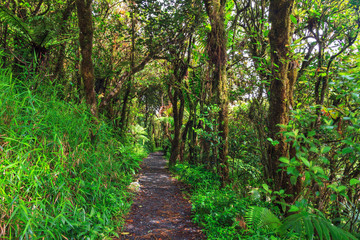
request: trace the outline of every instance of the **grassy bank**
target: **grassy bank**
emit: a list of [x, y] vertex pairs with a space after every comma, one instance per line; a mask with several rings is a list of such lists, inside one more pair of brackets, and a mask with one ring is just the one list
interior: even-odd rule
[[45, 89], [38, 88], [36, 92], [29, 89], [26, 85], [12, 78], [6, 70], [1, 70], [0, 75], [0, 216], [0, 239], [94, 239], [105, 238], [114, 234], [123, 221], [122, 217], [128, 210], [131, 204], [127, 186], [131, 182], [132, 174], [138, 169], [140, 160], [147, 154], [141, 145], [126, 144], [118, 139], [112, 125], [102, 120], [95, 124], [85, 105], [81, 104], [70, 103], [59, 99], [60, 92], [50, 86]]

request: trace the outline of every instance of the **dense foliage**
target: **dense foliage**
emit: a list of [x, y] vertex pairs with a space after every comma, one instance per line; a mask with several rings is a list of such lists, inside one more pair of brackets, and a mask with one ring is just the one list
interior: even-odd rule
[[203, 226], [210, 239], [353, 239], [360, 235], [360, 87], [359, 60], [360, 4], [358, 0], [172, 0], [168, 1], [144, 0], [121, 1], [109, 0], [2, 0], [0, 7], [0, 54], [2, 66], [0, 84], [0, 175], [0, 238], [104, 238], [114, 233], [130, 203], [126, 188], [144, 152], [162, 148], [169, 160], [169, 165], [187, 183], [191, 185], [194, 220]]

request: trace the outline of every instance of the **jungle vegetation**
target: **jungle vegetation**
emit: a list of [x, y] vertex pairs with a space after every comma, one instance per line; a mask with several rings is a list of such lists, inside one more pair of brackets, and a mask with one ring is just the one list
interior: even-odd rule
[[180, 179], [191, 186], [191, 199], [193, 206], [193, 220], [203, 227], [209, 239], [358, 239], [360, 235], [360, 48], [358, 37], [360, 31], [359, 0], [79, 0], [0, 0], [0, 239], [109, 239], [116, 236], [131, 205], [131, 194], [126, 190], [143, 158], [150, 152], [162, 149], [169, 160], [169, 166]]

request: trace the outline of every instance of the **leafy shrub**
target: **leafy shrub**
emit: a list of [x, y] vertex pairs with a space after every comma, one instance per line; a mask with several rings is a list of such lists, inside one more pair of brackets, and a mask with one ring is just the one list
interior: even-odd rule
[[204, 228], [208, 238], [211, 239], [238, 239], [241, 229], [239, 226], [238, 220], [244, 215], [248, 204], [246, 199], [240, 199], [234, 190], [229, 186], [223, 189], [220, 189], [220, 181], [219, 176], [206, 170], [203, 166], [192, 166], [184, 164], [177, 164], [174, 169], [179, 176], [181, 180], [187, 184], [191, 185], [193, 190], [191, 199], [193, 206], [193, 220]]
[[274, 207], [271, 203], [242, 197], [240, 193], [234, 190], [230, 185], [221, 189], [219, 183], [219, 177], [213, 173], [209, 172], [202, 166], [193, 166], [185, 164], [177, 164], [174, 168], [180, 179], [186, 183], [192, 185], [191, 202], [192, 200], [193, 220], [203, 227], [207, 235], [208, 239], [255, 239], [322, 239], [326, 240], [335, 239], [356, 239], [347, 232], [335, 226], [322, 215], [308, 212], [304, 210], [293, 214], [286, 218], [281, 219], [270, 210], [268, 208], [274, 209], [278, 215], [278, 208]]
[[177, 164], [174, 169], [179, 175], [181, 180], [190, 185], [194, 188], [197, 189], [218, 189], [220, 186], [220, 177], [217, 175], [213, 173], [206, 170], [204, 166], [193, 166], [186, 164]]

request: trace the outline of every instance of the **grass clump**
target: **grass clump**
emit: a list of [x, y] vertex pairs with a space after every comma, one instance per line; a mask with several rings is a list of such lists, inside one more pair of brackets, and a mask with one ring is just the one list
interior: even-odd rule
[[95, 123], [85, 104], [76, 104], [58, 100], [55, 93], [49, 97], [32, 91], [12, 78], [10, 74], [4, 70], [0, 70], [0, 204], [0, 239], [93, 239], [106, 238], [115, 234], [117, 229], [122, 223], [121, 217], [127, 212], [131, 204], [129, 194], [126, 188], [131, 181], [132, 175], [139, 167], [139, 162], [147, 154], [140, 145], [128, 146], [121, 143], [117, 138], [111, 125], [102, 120]]

